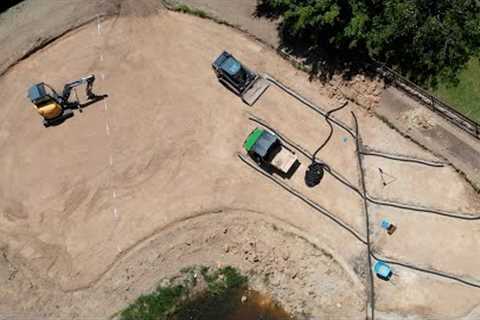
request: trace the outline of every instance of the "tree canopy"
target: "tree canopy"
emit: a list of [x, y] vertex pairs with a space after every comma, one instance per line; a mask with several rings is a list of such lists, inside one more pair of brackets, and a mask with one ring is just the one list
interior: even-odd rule
[[413, 80], [423, 84], [434, 84], [439, 77], [454, 80], [458, 73], [473, 56], [478, 57], [480, 45], [480, 0], [258, 0], [258, 11], [266, 15], [282, 17], [281, 36], [285, 43], [301, 44], [311, 50], [323, 50], [331, 56], [353, 56], [385, 62]]

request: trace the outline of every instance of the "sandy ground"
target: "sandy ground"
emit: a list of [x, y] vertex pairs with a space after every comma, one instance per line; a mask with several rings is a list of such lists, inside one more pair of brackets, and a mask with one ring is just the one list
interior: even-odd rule
[[166, 1], [172, 5], [186, 5], [190, 7], [199, 9], [215, 17], [228, 22], [260, 38], [265, 42], [275, 48], [279, 46], [280, 42], [279, 36], [277, 31], [278, 27], [278, 20], [272, 19], [259, 18], [256, 13], [257, 0], [228, 1], [224, 0], [168, 0]]
[[[323, 88], [326, 96], [342, 96], [361, 105], [386, 121], [396, 129], [443, 158], [447, 159], [450, 163], [465, 174], [476, 189], [480, 189], [480, 145], [475, 138], [449, 122], [414, 99], [408, 96], [400, 89], [393, 87], [385, 87], [381, 79], [374, 80], [359, 75], [347, 81], [337, 74], [329, 81], [325, 83]], [[279, 47], [278, 27], [279, 21], [275, 19], [258, 18], [256, 14], [256, 0], [229, 1], [219, 0], [167, 0], [174, 4], [180, 3], [201, 10], [219, 19], [225, 20], [241, 29], [246, 31], [275, 48]]]
[[396, 127], [410, 136], [420, 143], [429, 147], [429, 149], [447, 159], [460, 170], [466, 174], [471, 182], [478, 188], [480, 185], [480, 174], [479, 170], [480, 164], [480, 145], [478, 140], [421, 105], [415, 100], [410, 98], [400, 91], [394, 88], [389, 88], [383, 92], [380, 106], [376, 109], [376, 113], [385, 118]]
[[[336, 104], [325, 97], [318, 86], [267, 48], [236, 31], [206, 20], [161, 10], [151, 2], [124, 1], [122, 15], [80, 28], [19, 63], [0, 79], [2, 110], [0, 122], [0, 249], [0, 278], [5, 285], [0, 288], [0, 315], [82, 318], [108, 316], [182, 267], [193, 264], [231, 264], [253, 274], [255, 287], [268, 291], [295, 314], [306, 313], [318, 318], [357, 319], [365, 316], [366, 247], [347, 232], [240, 161], [236, 155], [248, 133], [256, 126], [247, 118], [253, 113], [311, 152], [329, 132], [322, 118], [273, 86], [252, 109], [218, 83], [209, 64], [225, 48], [255, 70], [267, 72], [327, 109]], [[371, 206], [373, 242], [383, 256], [479, 281], [479, 224], [387, 208]], [[365, 156], [368, 193], [377, 198], [473, 214], [479, 210], [478, 196], [452, 167], [433, 168]], [[405, 316], [439, 319], [458, 319], [470, 313], [480, 302], [480, 290], [436, 277], [398, 267], [391, 282], [376, 281], [377, 309], [385, 318]], [[87, 73], [97, 74], [96, 92], [110, 95], [57, 127], [45, 129], [24, 95], [30, 84], [44, 80], [56, 87]], [[302, 165], [288, 184], [322, 205], [365, 237], [365, 222], [361, 198], [328, 176], [317, 189], [309, 190], [302, 184], [307, 159], [300, 157]], [[351, 110], [357, 113], [364, 144], [383, 151], [430, 159], [436, 158], [352, 104], [335, 116], [352, 127]], [[353, 138], [337, 128], [329, 145], [318, 155], [356, 186], [360, 185]], [[389, 238], [377, 227], [384, 216], [389, 218], [400, 228]], [[379, 179], [378, 167], [397, 179], [384, 188]]]
[[[81, 0], [57, 0], [53, 1], [43, 0], [25, 0], [0, 15], [0, 43], [7, 44], [0, 47], [0, 74], [2, 74], [14, 63], [37, 48], [59, 36], [67, 30], [71, 30], [89, 21], [94, 20], [100, 16], [109, 16], [118, 12], [118, 5], [121, 0], [98, 0], [85, 2]], [[63, 60], [69, 60], [67, 55]]]

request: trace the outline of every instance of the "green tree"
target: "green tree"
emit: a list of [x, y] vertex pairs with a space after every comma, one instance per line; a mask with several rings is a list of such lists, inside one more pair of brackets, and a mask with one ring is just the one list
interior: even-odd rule
[[464, 67], [471, 57], [479, 55], [480, 41], [480, 0], [258, 0], [258, 12], [265, 15], [282, 17], [281, 36], [285, 44], [295, 46], [302, 44], [310, 53], [321, 51], [326, 52], [331, 57], [372, 59], [386, 63], [400, 70], [405, 75], [422, 84], [433, 85], [440, 78], [454, 80], [460, 70]]

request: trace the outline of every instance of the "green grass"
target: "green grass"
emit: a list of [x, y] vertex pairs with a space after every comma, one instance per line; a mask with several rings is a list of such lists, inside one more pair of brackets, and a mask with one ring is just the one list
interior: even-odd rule
[[179, 286], [165, 287], [159, 287], [152, 293], [140, 296], [139, 298], [121, 313], [121, 320], [152, 320], [165, 319], [170, 313], [174, 311], [179, 301], [185, 294], [185, 287], [178, 285]]
[[[174, 283], [167, 286], [158, 286], [155, 291], [148, 294], [143, 295], [138, 298], [120, 313], [120, 320], [160, 320], [175, 319], [179, 320], [190, 319], [190, 314], [199, 308], [198, 305], [202, 306], [206, 306], [210, 305], [209, 312], [220, 312], [222, 308], [225, 309], [221, 312], [226, 312], [232, 308], [231, 304], [227, 303], [239, 288], [240, 289], [245, 286], [249, 280], [236, 269], [229, 266], [218, 269], [213, 269], [203, 266], [198, 267], [188, 267], [181, 270], [182, 276]], [[192, 300], [191, 292], [197, 284], [197, 274], [201, 275], [207, 286], [206, 290], [200, 297]], [[239, 301], [238, 296], [235, 301]]]
[[205, 11], [198, 9], [192, 8], [186, 5], [178, 5], [173, 9], [176, 11], [200, 17], [205, 19], [210, 17]]
[[[232, 288], [239, 288], [247, 282], [247, 277], [243, 276], [233, 267], [228, 266], [210, 273], [204, 269], [201, 270], [202, 275], [207, 283], [209, 293], [216, 295], [221, 295], [225, 293]], [[219, 281], [220, 278], [223, 281]]]
[[473, 58], [468, 64], [466, 69], [462, 71], [459, 77], [459, 82], [457, 86], [449, 85], [441, 85], [435, 90], [432, 91], [436, 96], [455, 107], [457, 110], [475, 121], [480, 122], [480, 64], [478, 58]]

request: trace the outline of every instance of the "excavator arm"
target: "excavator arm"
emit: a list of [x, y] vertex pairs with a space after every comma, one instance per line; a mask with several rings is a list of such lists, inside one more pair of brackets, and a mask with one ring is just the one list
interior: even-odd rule
[[86, 84], [86, 92], [88, 99], [93, 99], [97, 96], [92, 92], [93, 86], [93, 84], [95, 80], [95, 75], [91, 74], [91, 75], [87, 76], [75, 81], [65, 84], [62, 95], [62, 98], [65, 103], [69, 100], [71, 93], [72, 89], [79, 86], [83, 84]]

